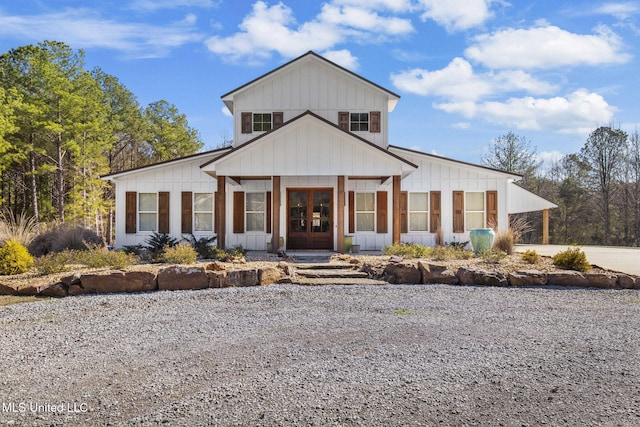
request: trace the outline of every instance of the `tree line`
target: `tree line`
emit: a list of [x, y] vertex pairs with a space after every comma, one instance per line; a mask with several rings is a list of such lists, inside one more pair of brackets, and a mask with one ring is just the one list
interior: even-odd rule
[[[550, 243], [561, 244], [579, 244], [640, 246], [640, 137], [637, 130], [630, 135], [613, 125], [599, 127], [590, 133], [579, 152], [565, 155], [548, 168], [543, 170], [537, 156], [536, 149], [528, 139], [510, 132], [494, 140], [489, 154], [482, 159], [485, 165], [524, 175], [518, 184], [557, 204], [558, 208], [550, 210]], [[541, 213], [530, 213], [524, 215], [534, 229], [524, 237], [531, 243], [541, 242]]]
[[134, 94], [113, 76], [98, 68], [91, 70], [85, 68], [83, 50], [74, 50], [62, 42], [46, 41], [35, 45], [22, 46], [0, 55], [0, 209], [7, 215], [29, 215], [37, 222], [72, 221], [94, 230], [104, 236], [110, 236], [113, 205], [113, 194], [109, 184], [99, 179], [103, 175], [196, 153], [203, 145], [198, 131], [189, 126], [185, 115], [165, 99], [142, 107]]

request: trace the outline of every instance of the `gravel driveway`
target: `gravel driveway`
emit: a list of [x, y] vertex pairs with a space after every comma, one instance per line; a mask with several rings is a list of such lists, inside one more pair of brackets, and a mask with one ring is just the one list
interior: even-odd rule
[[441, 285], [419, 286], [350, 286], [300, 287], [287, 284], [263, 287], [217, 289], [125, 295], [82, 296], [0, 308], [1, 347], [0, 425], [320, 425], [599, 425], [640, 425], [640, 290], [462, 287]]

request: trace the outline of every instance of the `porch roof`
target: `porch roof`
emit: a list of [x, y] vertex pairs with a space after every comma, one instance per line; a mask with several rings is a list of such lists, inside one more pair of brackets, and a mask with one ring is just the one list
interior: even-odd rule
[[557, 205], [509, 181], [508, 188], [508, 213], [511, 214], [540, 211], [547, 209], [557, 208]]
[[354, 134], [343, 129], [310, 111], [306, 112], [288, 121], [281, 127], [265, 133], [202, 165], [201, 170], [211, 175], [236, 176], [298, 176], [303, 175], [326, 176], [342, 175], [347, 176], [387, 176], [398, 175], [405, 176], [417, 169], [417, 165]]

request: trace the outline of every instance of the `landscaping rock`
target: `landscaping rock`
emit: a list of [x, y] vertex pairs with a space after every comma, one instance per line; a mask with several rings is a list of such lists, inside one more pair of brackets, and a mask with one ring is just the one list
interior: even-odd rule
[[369, 278], [374, 279], [382, 279], [384, 275], [384, 270], [386, 265], [382, 263], [376, 263], [366, 262], [362, 264], [359, 270], [368, 274]]
[[16, 295], [16, 289], [13, 287], [9, 285], [1, 284], [0, 282], [0, 295]]
[[640, 289], [640, 277], [636, 278], [634, 286], [634, 289]]
[[80, 277], [80, 282], [82, 287], [86, 293], [100, 293], [143, 292], [157, 290], [156, 277], [154, 273], [145, 271], [131, 271], [127, 272], [121, 271], [114, 271], [106, 273], [85, 274]]
[[238, 287], [255, 286], [259, 284], [258, 275], [258, 269], [234, 269], [227, 271], [226, 284], [227, 287]]
[[569, 271], [549, 272], [547, 275], [547, 285], [570, 287], [570, 286], [583, 287], [589, 287], [590, 285], [589, 280], [582, 273], [575, 271]]
[[206, 271], [221, 271], [226, 270], [226, 266], [222, 262], [218, 261], [213, 261], [215, 262], [210, 263], [205, 267]]
[[58, 298], [67, 297], [68, 287], [62, 283], [53, 283], [41, 289], [38, 295], [41, 296]]
[[263, 285], [273, 284], [278, 282], [282, 276], [282, 272], [280, 269], [273, 267], [262, 267], [258, 269], [258, 284]]
[[525, 271], [520, 271], [508, 274], [508, 281], [511, 286], [543, 286], [547, 284], [547, 276], [545, 273], [535, 270], [529, 270]]
[[495, 286], [507, 286], [509, 282], [503, 274], [498, 272], [492, 272], [476, 269], [464, 268], [462, 267], [458, 269], [456, 274], [459, 280], [459, 284], [468, 285]]
[[384, 268], [383, 276], [389, 283], [396, 284], [418, 284], [422, 283], [422, 275], [416, 264], [408, 263], [390, 263]]
[[209, 288], [221, 288], [226, 287], [226, 279], [227, 273], [225, 269], [221, 271], [207, 271], [209, 279]]
[[625, 289], [633, 289], [634, 287], [635, 279], [632, 277], [628, 275], [624, 274], [619, 274], [618, 277], [618, 286]]
[[60, 282], [68, 287], [72, 285], [76, 285], [80, 284], [81, 273], [76, 272], [72, 274], [71, 275], [62, 277]]
[[421, 279], [423, 284], [458, 284], [458, 278], [455, 273], [444, 265], [421, 262], [418, 262], [418, 268], [421, 273]]
[[69, 296], [75, 296], [84, 294], [88, 293], [82, 286], [80, 282], [79, 282], [68, 287], [67, 294]]
[[586, 273], [585, 276], [589, 283], [589, 286], [600, 288], [610, 289], [616, 287], [618, 282], [618, 278], [616, 274], [610, 273]]
[[158, 290], [191, 290], [204, 289], [209, 287], [209, 278], [203, 267], [194, 267], [174, 266], [163, 269], [158, 272], [157, 280]]

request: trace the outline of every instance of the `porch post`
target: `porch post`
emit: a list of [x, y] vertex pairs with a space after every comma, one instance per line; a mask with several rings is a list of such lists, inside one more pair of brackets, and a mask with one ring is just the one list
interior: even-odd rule
[[542, 221], [542, 244], [546, 245], [549, 244], [549, 209], [545, 209], [543, 210]]
[[226, 246], [226, 196], [225, 192], [226, 186], [226, 177], [218, 175], [216, 178], [217, 182], [217, 188], [215, 210], [215, 219], [217, 234], [217, 247], [224, 250]]
[[273, 253], [278, 253], [280, 242], [279, 244], [280, 230], [280, 219], [281, 197], [281, 181], [280, 176], [272, 176], [272, 234], [271, 245]]
[[345, 176], [338, 176], [337, 201], [337, 246], [336, 251], [343, 254], [345, 249], [344, 244], [344, 218], [345, 196]]
[[401, 176], [395, 175], [393, 178], [393, 193], [392, 197], [393, 201], [392, 216], [392, 244], [400, 243], [401, 237], [401, 216], [400, 207], [401, 185]]

